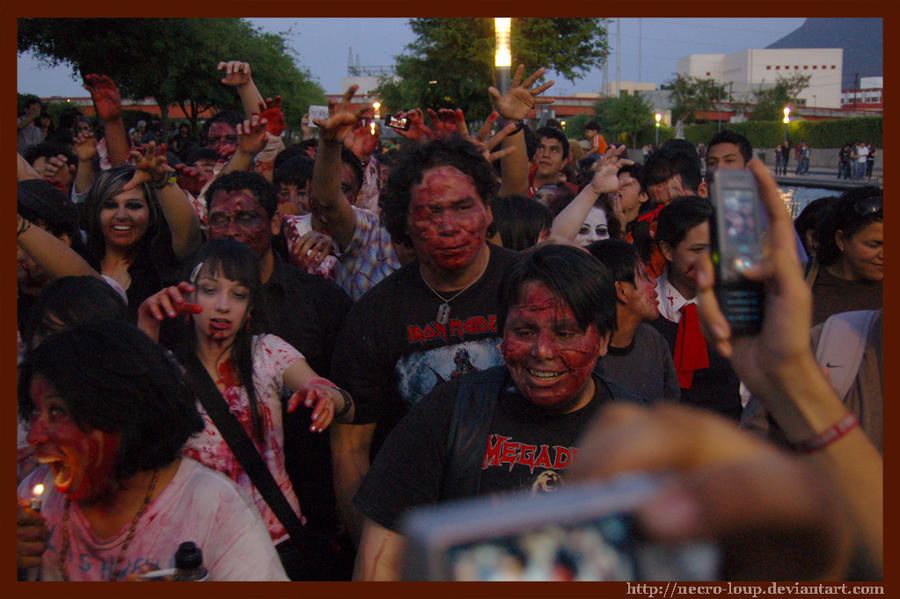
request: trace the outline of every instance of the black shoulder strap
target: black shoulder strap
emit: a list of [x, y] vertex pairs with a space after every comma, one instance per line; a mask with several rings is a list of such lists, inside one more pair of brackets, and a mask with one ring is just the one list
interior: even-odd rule
[[199, 399], [243, 469], [284, 527], [294, 542], [299, 542], [305, 531], [302, 523], [288, 502], [246, 431], [237, 419], [230, 411], [221, 393], [196, 355], [192, 352], [185, 352], [181, 357], [185, 370], [186, 378], [196, 392]]
[[448, 462], [443, 482], [442, 499], [469, 497], [477, 495], [480, 485], [480, 470], [495, 409], [506, 378], [506, 368], [496, 367], [464, 377], [460, 384], [455, 399], [447, 442]]

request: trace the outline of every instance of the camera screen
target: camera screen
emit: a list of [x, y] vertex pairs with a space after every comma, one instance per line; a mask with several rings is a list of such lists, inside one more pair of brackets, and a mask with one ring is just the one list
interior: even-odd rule
[[756, 195], [752, 189], [731, 188], [724, 191], [719, 208], [722, 212], [718, 220], [720, 241], [719, 246], [721, 275], [724, 282], [736, 281], [747, 268], [756, 264], [762, 259], [762, 227], [758, 216]]

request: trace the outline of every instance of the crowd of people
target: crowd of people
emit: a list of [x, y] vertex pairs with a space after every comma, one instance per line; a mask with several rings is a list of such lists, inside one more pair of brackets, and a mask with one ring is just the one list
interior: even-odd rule
[[[328, 118], [301, 123], [307, 139], [285, 147], [281, 98], [262, 98], [247, 62], [222, 61], [215, 76], [237, 93], [244, 113], [221, 112], [207, 121], [196, 144], [186, 124], [168, 139], [142, 122], [128, 132], [115, 82], [100, 73], [84, 77], [98, 113], [94, 121], [78, 114], [41, 139], [42, 111], [29, 104], [19, 130], [17, 215], [19, 372], [17, 557], [20, 577], [47, 580], [134, 580], [175, 566], [174, 551], [186, 540], [198, 544], [211, 580], [399, 580], [405, 543], [400, 518], [411, 509], [461, 498], [510, 492], [550, 494], [564, 485], [637, 471], [675, 474], [664, 488], [636, 509], [644, 534], [663, 541], [714, 538], [722, 548], [722, 577], [734, 579], [880, 579], [882, 574], [882, 387], [881, 383], [882, 189], [870, 186], [811, 203], [793, 225], [773, 178], [742, 135], [724, 129], [705, 144], [703, 163], [694, 144], [679, 138], [648, 151], [639, 165], [589, 122], [584, 147], [551, 122], [534, 129], [528, 119], [553, 83], [518, 66], [508, 90], [486, 89], [496, 108], [472, 129], [461, 109], [409, 109], [400, 149], [386, 149], [370, 105], [354, 100], [355, 86], [330, 105]], [[761, 333], [735, 336], [715, 297], [711, 179], [722, 169], [746, 169], [754, 175], [767, 224], [765, 265], [744, 274], [766, 285], [766, 308]], [[861, 356], [844, 390], [819, 368], [832, 347], [847, 348], [856, 335]], [[864, 328], [833, 326], [849, 311], [870, 314]]]

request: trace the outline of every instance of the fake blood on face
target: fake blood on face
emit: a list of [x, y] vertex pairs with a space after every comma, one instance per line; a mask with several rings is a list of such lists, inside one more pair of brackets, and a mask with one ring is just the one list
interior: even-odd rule
[[594, 324], [582, 331], [569, 307], [544, 284], [534, 281], [525, 284], [520, 294], [521, 302], [510, 309], [505, 325], [500, 349], [515, 385], [530, 402], [543, 407], [568, 412], [581, 408], [590, 401], [590, 374], [600, 356], [605, 353], [609, 336], [601, 338]]
[[245, 189], [231, 192], [223, 190], [216, 191], [211, 200], [208, 219], [210, 239], [230, 238], [245, 244], [260, 258], [270, 249], [272, 233], [270, 227], [270, 220], [265, 210], [256, 199], [250, 190]]
[[109, 491], [113, 478], [114, 467], [119, 444], [119, 433], [108, 433], [94, 429], [83, 431], [72, 417], [65, 401], [44, 377], [36, 374], [30, 386], [30, 393], [35, 405], [35, 413], [32, 417], [27, 438], [29, 444], [35, 447], [35, 454], [39, 462], [49, 464], [54, 474], [54, 484], [58, 491], [66, 495], [74, 502], [90, 501], [101, 497]]
[[492, 223], [492, 214], [475, 188], [471, 178], [452, 166], [439, 166], [425, 171], [421, 183], [412, 188], [408, 219], [409, 234], [419, 259], [426, 267], [454, 271], [471, 266], [485, 244], [487, 228]]

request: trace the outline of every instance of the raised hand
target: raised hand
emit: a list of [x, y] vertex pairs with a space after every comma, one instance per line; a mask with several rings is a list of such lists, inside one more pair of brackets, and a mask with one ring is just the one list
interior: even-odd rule
[[518, 126], [514, 123], [510, 123], [488, 139], [490, 132], [495, 121], [499, 118], [499, 114], [495, 110], [491, 113], [474, 138], [470, 135], [461, 109], [456, 109], [456, 118], [458, 125], [458, 131], [461, 136], [475, 145], [479, 150], [488, 162], [493, 162], [515, 151], [515, 148], [509, 147], [496, 152], [491, 151], [499, 144]]
[[209, 181], [209, 177], [198, 168], [179, 164], [175, 166], [178, 186], [198, 197], [205, 184]]
[[84, 77], [85, 83], [84, 87], [91, 95], [99, 116], [105, 121], [112, 121], [121, 118], [122, 107], [121, 100], [118, 89], [112, 79], [105, 75], [89, 74]]
[[615, 192], [618, 188], [618, 181], [617, 174], [619, 169], [627, 165], [633, 164], [632, 160], [620, 157], [625, 151], [625, 145], [615, 147], [611, 146], [604, 155], [595, 161], [592, 166], [594, 174], [590, 183], [593, 191], [599, 194]]
[[374, 152], [377, 147], [379, 139], [379, 133], [376, 125], [374, 134], [371, 126], [363, 124], [353, 129], [348, 136], [344, 137], [344, 144], [355, 156], [361, 160], [368, 158]]
[[341, 102], [329, 101], [329, 116], [327, 120], [314, 119], [314, 124], [320, 128], [320, 137], [326, 141], [341, 142], [352, 132], [362, 115], [371, 108], [371, 104], [353, 104], [352, 99], [359, 85], [353, 85], [344, 94]]
[[96, 139], [93, 131], [78, 133], [73, 140], [73, 149], [76, 156], [80, 162], [86, 162], [91, 161], [97, 156]]
[[458, 108], [454, 109], [440, 108], [436, 114], [430, 107], [427, 112], [432, 121], [434, 134], [434, 137], [440, 137], [454, 134], [460, 131], [460, 125], [465, 128], [465, 123], [462, 110]]
[[218, 63], [217, 70], [224, 71], [224, 75], [221, 81], [222, 84], [235, 87], [241, 87], [248, 84], [252, 81], [251, 71], [249, 63], [238, 61], [224, 61]]
[[255, 155], [265, 148], [267, 141], [266, 137], [267, 123], [266, 119], [255, 114], [249, 119], [245, 120], [237, 125], [236, 129], [237, 137], [237, 150], [249, 155]]
[[281, 97], [277, 94], [274, 99], [270, 98], [266, 98], [265, 102], [259, 103], [259, 116], [267, 122], [267, 129], [268, 133], [276, 137], [280, 136], [284, 131], [286, 127], [286, 123], [285, 118], [281, 110]]
[[142, 331], [156, 341], [159, 335], [160, 323], [167, 318], [174, 318], [181, 314], [199, 314], [203, 308], [197, 304], [189, 303], [186, 298], [191, 293], [195, 291], [195, 286], [185, 280], [174, 286], [169, 286], [150, 296], [143, 301], [139, 307], [137, 325]]
[[407, 139], [418, 142], [424, 142], [434, 137], [434, 133], [428, 126], [424, 124], [424, 116], [422, 110], [418, 108], [401, 113], [398, 113], [398, 116], [407, 118], [410, 124], [409, 128], [406, 131], [397, 129], [396, 132]]
[[136, 170], [131, 180], [122, 187], [122, 191], [127, 191], [134, 188], [143, 183], [148, 183], [152, 186], [156, 187], [164, 184], [166, 180], [176, 170], [168, 165], [166, 157], [166, 144], [161, 144], [158, 148], [155, 142], [149, 142], [143, 149], [143, 153], [139, 150], [135, 150], [130, 153], [135, 163]]
[[43, 178], [52, 182], [61, 178], [66, 179], [66, 174], [70, 174], [75, 170], [75, 165], [69, 165], [67, 157], [61, 153], [56, 156], [52, 156], [46, 159], [40, 173]]
[[546, 82], [533, 89], [531, 87], [545, 72], [545, 68], [540, 68], [525, 80], [521, 81], [524, 71], [524, 65], [520, 64], [517, 68], [513, 77], [510, 90], [505, 94], [501, 94], [499, 90], [493, 86], [488, 89], [489, 93], [493, 97], [498, 111], [505, 120], [514, 121], [524, 119], [537, 104], [550, 104], [554, 100], [535, 97], [554, 85], [555, 81]]

